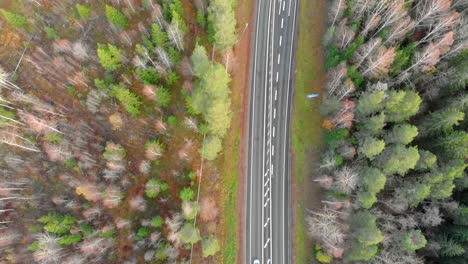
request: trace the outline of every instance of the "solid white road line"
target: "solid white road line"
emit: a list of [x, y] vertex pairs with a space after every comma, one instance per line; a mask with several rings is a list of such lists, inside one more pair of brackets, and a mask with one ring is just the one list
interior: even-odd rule
[[[270, 44], [270, 21], [272, 10], [272, 4], [270, 0], [269, 5], [268, 25], [267, 32], [267, 52], [265, 60], [265, 64], [267, 68], [268, 66], [269, 64], [270, 52], [268, 48]], [[262, 161], [262, 172], [266, 171], [265, 170], [265, 133], [263, 133], [263, 138]], [[263, 115], [264, 119], [262, 131], [265, 131], [266, 116], [267, 94], [268, 93], [264, 92], [265, 93], [264, 98], [264, 110]], [[265, 238], [264, 234], [264, 230], [262, 227], [261, 234], [262, 238], [261, 239], [263, 244]], [[271, 74], [268, 70], [268, 69], [265, 70], [265, 75], [266, 79], [270, 78], [269, 74]], [[265, 218], [264, 214], [264, 210], [262, 208], [261, 217], [261, 221], [263, 222]], [[265, 260], [264, 259], [264, 250], [262, 250], [261, 257], [261, 261]], [[265, 81], [265, 89], [264, 91], [267, 91], [267, 81]], [[264, 191], [264, 187], [266, 187], [262, 184], [262, 190], [262, 194]], [[262, 195], [262, 205], [264, 202], [264, 198]], [[264, 178], [262, 176], [262, 183], [263, 183], [264, 182]], [[273, 9], [273, 13], [274, 15], [274, 11]]]
[[[252, 219], [253, 213], [252, 215], [253, 205], [252, 207], [253, 201], [252, 197], [253, 191], [253, 165], [251, 165], [250, 172], [250, 206], [249, 210], [250, 214], [249, 219], [249, 242], [250, 240], [249, 246], [250, 246], [248, 250], [249, 254], [249, 262], [252, 257]], [[255, 44], [254, 56], [254, 60], [253, 91], [253, 97], [256, 93], [256, 74], [255, 74], [257, 67], [257, 61], [256, 61], [258, 50], [258, 37], [259, 29], [260, 8], [257, 8], [257, 16]], [[255, 114], [255, 101], [253, 98], [252, 110], [253, 108], [252, 115], [252, 122], [251, 133], [252, 137], [251, 142], [251, 149], [253, 153], [254, 138], [254, 134]], [[262, 0], [259, 0], [259, 6], [263, 5], [262, 4]]]
[[[295, 31], [297, 11], [297, 0], [295, 0], [294, 6], [293, 21], [293, 25], [291, 33], [292, 44], [290, 50], [290, 56], [288, 76], [289, 81], [291, 77], [291, 72], [293, 52], [294, 41], [295, 35]], [[287, 95], [286, 100], [286, 114], [284, 130], [285, 135], [287, 135], [287, 130], [288, 126], [287, 126], [289, 118], [289, 91], [290, 82], [288, 81]], [[286, 217], [286, 213], [284, 211], [282, 215], [283, 217], [283, 222], [282, 231], [283, 235], [282, 246], [285, 251], [285, 241], [289, 239], [284, 238], [285, 234], [285, 225], [287, 224], [285, 221]], [[286, 145], [287, 141], [286, 136], [283, 143], [284, 144], [283, 153], [284, 157], [283, 164], [286, 164], [286, 160], [288, 156], [287, 154]], [[286, 183], [286, 177], [283, 177], [283, 182], [282, 186], [283, 190], [282, 192], [283, 196], [283, 208], [287, 208], [284, 206], [285, 196], [285, 190], [284, 190]], [[283, 263], [286, 263], [286, 259], [290, 255], [283, 254]], [[290, 6], [292, 1], [294, 1], [290, 0]]]

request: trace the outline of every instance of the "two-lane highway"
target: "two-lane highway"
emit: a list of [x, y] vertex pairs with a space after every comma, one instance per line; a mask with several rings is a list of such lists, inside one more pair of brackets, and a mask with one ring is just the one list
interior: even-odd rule
[[251, 81], [249, 131], [248, 179], [247, 184], [246, 243], [246, 263], [252, 263], [256, 259], [265, 264], [274, 263], [290, 263], [291, 257], [289, 229], [290, 221], [290, 154], [289, 150], [290, 142], [290, 120], [292, 96], [293, 92], [294, 54], [296, 31], [297, 0], [257, 0], [256, 9], [256, 16], [252, 60], [253, 69]]

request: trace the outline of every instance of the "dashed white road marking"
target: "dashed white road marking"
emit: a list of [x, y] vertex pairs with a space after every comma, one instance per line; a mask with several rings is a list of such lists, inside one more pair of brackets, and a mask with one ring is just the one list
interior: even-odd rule
[[275, 102], [277, 99], [277, 90], [275, 90]]
[[270, 220], [270, 218], [268, 217], [264, 225], [265, 228], [268, 224]]
[[276, 118], [276, 108], [274, 108], [273, 117], [275, 120]]
[[264, 246], [265, 249], [267, 247], [270, 241], [270, 239], [269, 237]]
[[282, 18], [281, 23], [281, 29], [283, 29], [284, 23], [284, 18]]
[[277, 64], [280, 64], [281, 56], [281, 54], [278, 54]]
[[275, 137], [275, 127], [273, 127], [273, 137]]
[[265, 192], [264, 197], [266, 197], [266, 196], [270, 190], [269, 187]]
[[282, 10], [285, 11], [285, 3], [287, 2], [283, 1], [283, 3]]
[[272, 156], [274, 156], [274, 149], [275, 145], [272, 145]]
[[280, 48], [282, 45], [282, 35], [280, 37], [279, 44]]
[[279, 72], [277, 72], [276, 75], [276, 83], [278, 83], [279, 77]]
[[264, 207], [268, 207], [267, 206], [270, 200], [268, 197], [266, 203], [265, 201]]

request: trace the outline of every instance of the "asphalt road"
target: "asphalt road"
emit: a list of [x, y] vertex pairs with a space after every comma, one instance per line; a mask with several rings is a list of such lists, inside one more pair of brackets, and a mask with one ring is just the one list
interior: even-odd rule
[[290, 263], [292, 258], [291, 253], [291, 240], [289, 228], [291, 221], [290, 176], [290, 120], [293, 91], [294, 55], [296, 35], [297, 0], [256, 0], [256, 12], [252, 60], [253, 69], [251, 79], [249, 131], [249, 149], [247, 173], [246, 238], [245, 263], [252, 263], [256, 259], [265, 264], [275, 263]]

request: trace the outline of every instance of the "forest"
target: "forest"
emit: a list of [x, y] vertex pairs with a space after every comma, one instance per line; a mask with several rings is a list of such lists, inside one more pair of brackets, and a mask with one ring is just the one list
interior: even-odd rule
[[373, 263], [382, 264], [453, 263], [459, 264], [468, 263], [468, 178], [466, 172], [468, 153], [468, 141], [466, 112], [468, 108], [467, 86], [468, 82], [468, 2], [461, 0], [334, 0], [328, 2], [328, 29], [323, 39], [326, 55], [327, 82], [320, 109], [324, 117], [323, 121], [325, 148], [315, 181], [322, 187], [322, 209], [307, 212], [308, 235], [313, 240], [314, 263]]
[[237, 43], [236, 0], [199, 0], [187, 2], [182, 0], [28, 0], [12, 1], [0, 2], [0, 135], [0, 263], [179, 263], [217, 263], [224, 240], [220, 239], [220, 214], [219, 185], [200, 196], [201, 181], [216, 181], [219, 173], [216, 161], [223, 149], [223, 139], [231, 122], [230, 73], [223, 58]]

